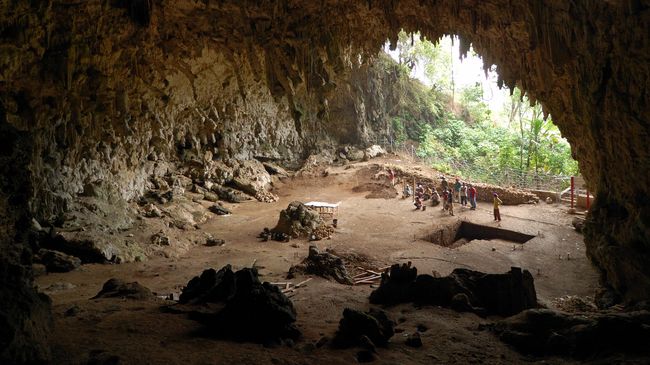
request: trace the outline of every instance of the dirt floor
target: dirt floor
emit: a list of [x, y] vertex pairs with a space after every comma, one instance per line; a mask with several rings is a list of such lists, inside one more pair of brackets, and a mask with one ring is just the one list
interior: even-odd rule
[[[299, 263], [307, 254], [309, 243], [302, 239], [284, 243], [272, 241], [262, 242], [256, 237], [264, 227], [273, 228], [280, 212], [293, 200], [341, 202], [336, 232], [331, 239], [316, 242], [320, 249], [333, 248], [339, 253], [366, 255], [375, 267], [411, 261], [420, 273], [449, 274], [454, 268], [461, 267], [492, 273], [507, 272], [512, 265], [528, 269], [534, 276], [539, 301], [552, 308], [559, 298], [568, 296], [591, 297], [597, 287], [597, 274], [587, 260], [582, 236], [574, 232], [566, 206], [541, 204], [501, 207], [502, 223], [493, 222], [491, 203], [480, 203], [476, 212], [456, 205], [456, 214], [453, 218], [437, 207], [428, 206], [426, 211], [415, 211], [411, 200], [398, 197], [387, 199], [367, 199], [368, 191], [353, 188], [373, 183], [364, 171], [371, 164], [402, 164], [397, 159], [385, 158], [349, 166], [329, 168], [326, 177], [303, 177], [277, 182], [274, 191], [281, 199], [274, 203], [247, 202], [227, 205], [234, 213], [229, 216], [214, 216], [199, 229], [225, 241], [226, 245], [215, 247], [196, 245], [179, 257], [155, 257], [146, 261], [117, 265], [86, 264], [76, 271], [39, 277], [36, 284], [52, 297], [55, 317], [55, 330], [52, 340], [56, 364], [85, 363], [91, 355], [101, 352], [119, 357], [126, 364], [355, 364], [357, 349], [339, 350], [314, 345], [323, 337], [333, 338], [344, 307], [367, 309], [371, 286], [348, 286], [316, 277], [292, 295], [303, 337], [292, 346], [273, 347], [211, 339], [199, 335], [199, 324], [180, 315], [164, 313], [159, 308], [172, 302], [164, 300], [137, 301], [117, 299], [90, 300], [109, 278], [137, 281], [161, 296], [179, 292], [189, 280], [207, 268], [218, 269], [229, 263], [236, 269], [256, 264], [264, 281], [283, 282], [290, 266]], [[481, 330], [478, 326], [497, 320], [437, 307], [415, 307], [411, 303], [385, 308], [402, 331], [394, 336], [388, 349], [378, 349], [378, 364], [462, 364], [473, 363], [510, 364], [534, 362], [555, 363], [571, 363], [571, 359], [536, 359], [523, 356], [502, 343], [489, 331]], [[475, 240], [455, 248], [442, 247], [427, 241], [426, 237], [439, 227], [457, 220], [500, 227], [536, 236], [522, 245], [499, 240], [484, 241]], [[416, 349], [404, 345], [405, 336], [416, 331], [418, 324], [428, 328], [422, 335], [423, 347]], [[300, 276], [290, 281], [297, 283], [307, 278]]]

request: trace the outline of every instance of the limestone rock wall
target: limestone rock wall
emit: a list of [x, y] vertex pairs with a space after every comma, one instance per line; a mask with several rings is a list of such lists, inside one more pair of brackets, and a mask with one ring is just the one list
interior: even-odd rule
[[354, 77], [351, 72], [363, 69], [388, 38], [395, 39], [399, 30], [417, 31], [432, 39], [448, 33], [459, 34], [463, 50], [471, 43], [489, 65], [495, 63], [505, 85], [519, 85], [530, 97], [541, 101], [571, 144], [590, 188], [600, 196], [585, 231], [589, 255], [602, 272], [603, 278], [631, 302], [650, 298], [650, 225], [647, 211], [650, 186], [650, 122], [650, 35], [650, 4], [641, 0], [525, 1], [495, 0], [356, 0], [200, 1], [186, 0], [32, 1], [0, 1], [0, 106], [4, 123], [27, 136], [29, 193], [15, 198], [28, 200], [30, 213], [47, 220], [60, 213], [85, 184], [104, 178], [118, 185], [123, 199], [137, 197], [146, 187], [149, 174], [159, 174], [173, 161], [203, 157], [248, 159], [253, 157], [295, 163], [312, 152], [339, 143], [361, 143], [381, 131], [383, 97], [366, 98], [364, 88], [378, 86], [372, 78]]

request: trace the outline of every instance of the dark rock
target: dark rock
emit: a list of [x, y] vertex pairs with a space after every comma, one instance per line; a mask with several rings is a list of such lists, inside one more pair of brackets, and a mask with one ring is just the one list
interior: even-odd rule
[[202, 195], [204, 196], [204, 200], [212, 202], [216, 202], [219, 200], [219, 196], [217, 194], [207, 191]]
[[328, 252], [320, 252], [316, 246], [311, 245], [309, 248], [309, 252], [308, 257], [303, 260], [299, 265], [292, 266], [289, 270], [289, 275], [293, 277], [296, 273], [300, 273], [316, 275], [331, 279], [333, 279], [342, 284], [352, 285], [353, 283], [352, 279], [349, 275], [342, 259], [339, 257]]
[[372, 309], [368, 312], [363, 312], [355, 310], [346, 307], [343, 312], [343, 317], [340, 321], [338, 330], [333, 340], [334, 347], [345, 348], [363, 345], [363, 337], [367, 337], [375, 346], [386, 347], [390, 338], [394, 335], [394, 322], [390, 320], [385, 312], [380, 310]]
[[450, 304], [450, 308], [456, 311], [461, 312], [472, 312], [474, 309], [470, 303], [468, 296], [464, 293], [459, 293], [453, 296]]
[[487, 274], [466, 269], [456, 269], [447, 277], [435, 278], [429, 275], [417, 275], [417, 271], [408, 265], [393, 265], [389, 274], [383, 274], [380, 287], [371, 293], [370, 302], [374, 304], [393, 304], [405, 302], [412, 302], [425, 305], [437, 305], [449, 307], [462, 311], [471, 311], [481, 315], [492, 314], [507, 316], [515, 314], [525, 309], [537, 307], [537, 301], [533, 278], [528, 271], [513, 267], [510, 272], [503, 274]]
[[208, 236], [206, 239], [205, 245], [209, 247], [220, 246], [224, 245], [226, 240], [215, 238], [212, 236]]
[[191, 318], [199, 321], [204, 324], [210, 333], [217, 336], [236, 340], [257, 342], [266, 344], [289, 339], [294, 340], [300, 336], [300, 331], [295, 327], [296, 313], [292, 303], [280, 290], [277, 286], [259, 282], [257, 270], [246, 268], [233, 273], [231, 267], [228, 265], [218, 271], [211, 269], [204, 271], [200, 277], [196, 277], [191, 280], [181, 294], [180, 303], [195, 305], [214, 303], [219, 304], [206, 311], [203, 306], [200, 311], [193, 312]]
[[585, 223], [585, 218], [575, 217], [572, 220], [572, 224], [575, 229], [578, 233], [582, 233], [583, 228]]
[[68, 272], [73, 270], [77, 268], [81, 265], [81, 260], [78, 258], [58, 251], [42, 249], [39, 252], [40, 261], [46, 267], [48, 272]]
[[88, 361], [87, 361], [86, 365], [118, 365], [122, 362], [119, 356], [113, 355], [105, 351], [101, 350], [94, 350], [90, 352]]
[[647, 345], [650, 341], [650, 311], [641, 311], [624, 313], [604, 314], [592, 313], [588, 315], [572, 315], [545, 309], [530, 309], [498, 323], [491, 329], [499, 335], [501, 340], [511, 345], [521, 352], [536, 355], [566, 355], [582, 358], [599, 358], [603, 355], [619, 354], [650, 354], [650, 349]]
[[224, 302], [230, 299], [235, 294], [235, 281], [234, 274], [230, 265], [227, 265], [218, 271], [211, 269], [206, 270], [199, 276], [195, 277], [188, 282], [187, 286], [183, 289], [178, 302], [184, 304], [191, 304], [214, 303]]
[[605, 287], [599, 289], [596, 293], [594, 299], [596, 306], [600, 309], [606, 309], [618, 304], [621, 303], [622, 299], [615, 290], [610, 287]]
[[417, 331], [421, 333], [423, 333], [427, 331], [428, 330], [428, 326], [427, 328], [426, 326], [422, 324], [418, 324], [416, 327]]
[[375, 361], [377, 358], [376, 354], [372, 351], [368, 350], [362, 350], [358, 352], [357, 353], [356, 358], [359, 363], [365, 363]]
[[370, 295], [370, 303], [393, 304], [402, 303], [411, 301], [410, 287], [417, 277], [417, 268], [411, 267], [411, 263], [410, 262], [400, 265], [396, 264], [391, 266], [389, 274], [382, 273], [382, 277], [380, 287], [373, 291]]
[[113, 278], [107, 281], [103, 286], [102, 290], [94, 297], [91, 299], [108, 298], [125, 298], [139, 300], [154, 298], [152, 291], [136, 282], [127, 283], [119, 279]]
[[221, 200], [232, 203], [240, 203], [247, 200], [251, 200], [249, 196], [233, 189], [217, 185], [213, 185], [211, 190], [216, 193]]
[[216, 204], [209, 207], [209, 211], [215, 214], [220, 215], [227, 215], [231, 214], [231, 211], [223, 206], [219, 204]]
[[36, 263], [32, 264], [32, 270], [34, 277], [42, 276], [43, 275], [47, 274], [47, 270], [46, 266], [42, 264], [41, 264]]
[[287, 177], [288, 175], [287, 171], [283, 168], [273, 163], [269, 162], [262, 162], [263, 165], [265, 169], [269, 174], [273, 175], [277, 175], [281, 177]]
[[422, 343], [421, 338], [419, 332], [415, 332], [415, 333], [410, 335], [406, 338], [405, 343], [408, 346], [416, 348], [422, 347]]
[[67, 317], [73, 317], [77, 315], [81, 312], [81, 308], [79, 306], [75, 305], [74, 305], [64, 312], [64, 316]]
[[171, 242], [170, 238], [163, 232], [161, 231], [157, 233], [156, 233], [151, 236], [151, 240], [152, 244], [158, 245], [161, 246], [169, 246]]

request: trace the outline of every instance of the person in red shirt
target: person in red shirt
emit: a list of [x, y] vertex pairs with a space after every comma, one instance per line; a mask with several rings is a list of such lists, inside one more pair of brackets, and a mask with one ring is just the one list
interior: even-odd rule
[[471, 206], [470, 210], [475, 210], [477, 205], [476, 201], [477, 197], [477, 193], [476, 188], [472, 185], [470, 184], [468, 189], [469, 201]]

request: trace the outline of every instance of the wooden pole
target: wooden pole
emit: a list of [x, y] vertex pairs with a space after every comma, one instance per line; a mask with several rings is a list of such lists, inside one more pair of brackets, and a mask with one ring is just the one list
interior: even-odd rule
[[571, 197], [571, 208], [574, 208], [574, 192], [575, 186], [574, 177], [572, 176], [570, 181], [571, 181], [570, 195]]
[[415, 196], [416, 180], [414, 176], [413, 179], [413, 194], [412, 196], [413, 200], [411, 201], [415, 202]]

